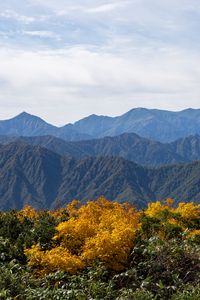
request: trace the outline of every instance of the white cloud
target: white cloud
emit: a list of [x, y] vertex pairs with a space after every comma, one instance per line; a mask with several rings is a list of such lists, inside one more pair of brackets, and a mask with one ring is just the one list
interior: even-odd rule
[[66, 123], [92, 113], [110, 114], [115, 115], [136, 106], [141, 106], [178, 109], [188, 106], [199, 107], [200, 83], [200, 39], [199, 35], [200, 19], [200, 5], [198, 0], [170, 0], [166, 1], [154, 0], [115, 0], [110, 1], [102, 0], [44, 0], [14, 1], [8, 0], [0, 3], [0, 23], [2, 18], [3, 29], [0, 33], [0, 103], [4, 115], [10, 115], [25, 109], [56, 123]]
[[27, 16], [19, 14], [17, 12], [10, 10], [5, 10], [0, 13], [0, 17], [3, 18], [9, 19], [13, 19], [19, 22], [26, 23], [24, 24], [29, 24], [35, 21], [35, 18], [31, 16]]
[[107, 3], [102, 4], [98, 5], [93, 4], [87, 5], [80, 4], [65, 6], [65, 8], [58, 11], [55, 13], [59, 16], [69, 16], [71, 12], [72, 13], [85, 14], [87, 17], [87, 14], [98, 14], [111, 13], [116, 10], [119, 10], [127, 6], [127, 4], [130, 4], [130, 1], [123, 0], [125, 1], [118, 1]]
[[184, 101], [187, 97], [190, 106], [198, 106], [197, 96], [200, 92], [199, 82], [200, 78], [200, 65], [196, 60], [200, 61], [199, 53], [191, 53], [188, 59], [188, 54], [178, 49], [167, 50], [161, 49], [155, 53], [154, 49], [140, 53], [140, 49], [127, 53], [106, 53], [104, 49], [99, 50], [74, 47], [57, 51], [42, 51], [38, 52], [9, 50], [5, 49], [0, 51], [0, 78], [3, 83], [1, 87], [0, 98], [1, 107], [5, 110], [12, 105], [16, 111], [16, 106], [40, 115], [58, 124], [62, 124], [72, 121], [90, 113], [117, 114], [132, 107], [139, 106], [171, 108], [177, 109], [185, 106]]
[[51, 31], [45, 31], [39, 30], [37, 31], [23, 31], [23, 34], [30, 36], [44, 38], [48, 38], [59, 39], [59, 36], [58, 35]]
[[124, 7], [131, 2], [129, 1], [125, 1], [125, 0], [122, 2], [116, 2], [110, 3], [106, 3], [102, 5], [97, 6], [88, 8], [86, 9], [85, 10], [86, 14], [87, 12], [90, 13], [98, 13], [111, 12], [117, 9]]

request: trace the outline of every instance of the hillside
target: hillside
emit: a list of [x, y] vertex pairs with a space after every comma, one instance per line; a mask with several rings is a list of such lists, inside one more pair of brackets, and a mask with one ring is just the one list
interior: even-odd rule
[[107, 137], [99, 139], [90, 140], [74, 142], [68, 142], [52, 136], [30, 137], [20, 137], [0, 136], [0, 143], [5, 144], [15, 141], [20, 141], [32, 145], [37, 145], [44, 147], [61, 155], [76, 157], [78, 158], [88, 156], [113, 156], [122, 157], [127, 160], [133, 161], [139, 164], [149, 166], [157, 166], [169, 164], [184, 163], [200, 160], [200, 136], [196, 135], [183, 138], [168, 144], [164, 144], [141, 137], [133, 133], [126, 133], [115, 137]]
[[89, 157], [78, 159], [67, 157], [63, 157], [53, 152], [38, 146], [30, 146], [19, 142], [0, 147], [0, 209], [6, 210], [12, 208], [21, 209], [26, 202], [37, 208], [50, 208], [61, 205], [75, 198], [80, 199], [84, 201], [88, 199], [96, 199], [98, 196], [103, 195], [112, 200], [123, 201], [128, 201], [135, 204], [139, 207], [144, 207], [148, 201], [169, 197], [173, 197], [176, 201], [188, 201], [192, 200], [198, 202], [200, 195], [200, 162], [184, 165], [177, 165], [153, 169], [145, 168], [122, 158], [112, 157]]

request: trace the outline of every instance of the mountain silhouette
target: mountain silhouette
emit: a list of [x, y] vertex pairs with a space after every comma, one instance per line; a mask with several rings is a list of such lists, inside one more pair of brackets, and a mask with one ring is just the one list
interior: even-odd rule
[[180, 138], [189, 136], [190, 135], [200, 134], [200, 109], [188, 109], [178, 112], [154, 109], [136, 108], [120, 116], [112, 117], [92, 115], [76, 122], [73, 124], [67, 124], [62, 127], [57, 127], [45, 122], [45, 121], [40, 118], [24, 112], [17, 116], [9, 120], [0, 121], [0, 135], [27, 136], [32, 136], [51, 135], [70, 141], [74, 141], [98, 138], [101, 138], [107, 136], [116, 136], [125, 133], [135, 133], [143, 137], [165, 143], [174, 141]]

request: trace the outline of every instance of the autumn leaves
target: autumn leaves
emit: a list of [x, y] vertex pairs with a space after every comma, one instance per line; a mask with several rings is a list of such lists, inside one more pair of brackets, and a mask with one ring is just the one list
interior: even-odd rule
[[[44, 250], [38, 245], [33, 245], [31, 249], [26, 249], [25, 252], [31, 267], [37, 274], [42, 275], [59, 270], [74, 274], [96, 261], [100, 261], [104, 263], [107, 268], [117, 271], [123, 270], [126, 266], [131, 252], [134, 247], [135, 240], [139, 238], [142, 239], [148, 234], [149, 236], [157, 236], [162, 239], [166, 240], [174, 236], [176, 238], [193, 238], [200, 235], [199, 229], [200, 206], [193, 203], [180, 203], [178, 207], [172, 207], [173, 203], [169, 198], [165, 203], [156, 202], [149, 204], [147, 209], [142, 211], [136, 211], [130, 204], [121, 204], [114, 202], [110, 202], [102, 197], [95, 201], [90, 201], [83, 205], [78, 201], [74, 201], [68, 205], [66, 209], [61, 209], [54, 212], [48, 212], [58, 220], [58, 224], [56, 228], [56, 233], [52, 239], [53, 243], [52, 249]], [[37, 213], [33, 210], [26, 208], [19, 213], [20, 219], [27, 215], [34, 218]], [[145, 230], [145, 224], [149, 225]], [[65, 215], [65, 220], [63, 221], [63, 215]]]

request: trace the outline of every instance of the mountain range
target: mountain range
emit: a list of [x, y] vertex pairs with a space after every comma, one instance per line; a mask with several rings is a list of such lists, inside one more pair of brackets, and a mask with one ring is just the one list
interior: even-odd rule
[[187, 109], [179, 112], [160, 110], [156, 109], [136, 108], [120, 116], [114, 117], [92, 115], [76, 122], [73, 124], [67, 124], [62, 127], [57, 127], [46, 122], [40, 118], [24, 112], [12, 119], [0, 121], [0, 135], [27, 136], [32, 136], [51, 135], [70, 141], [75, 141], [89, 139], [101, 138], [107, 136], [116, 136], [125, 133], [135, 133], [141, 136], [165, 143], [177, 140], [177, 139], [191, 135], [200, 134], [200, 109]]
[[15, 117], [8, 120], [0, 120], [0, 135], [25, 136], [34, 136], [47, 135], [51, 135], [62, 138], [66, 140], [82, 140], [91, 138], [91, 136], [80, 132], [76, 131], [72, 124], [68, 124], [62, 127], [57, 127], [46, 122], [42, 119], [36, 116], [30, 114], [23, 112]]
[[65, 204], [75, 198], [85, 201], [89, 199], [94, 199], [103, 194], [109, 199], [120, 201], [127, 201], [133, 203], [138, 207], [145, 207], [149, 201], [165, 199], [166, 197], [170, 197], [174, 198], [176, 202], [183, 201], [199, 201], [200, 193], [200, 162], [160, 167], [155, 169], [144, 167], [119, 157], [95, 157], [75, 158], [63, 156], [39, 146], [32, 146], [19, 142], [14, 142], [7, 145], [0, 145], [0, 210], [6, 210], [12, 208], [20, 209], [26, 204], [30, 204], [35, 207], [41, 209], [57, 207]]
[[63, 156], [69, 156], [78, 158], [82, 158], [88, 156], [115, 156], [124, 158], [124, 159], [132, 161], [145, 166], [159, 166], [169, 164], [184, 163], [188, 163], [196, 160], [200, 160], [200, 136], [198, 135], [182, 138], [174, 142], [164, 144], [159, 142], [143, 138], [133, 133], [125, 133], [121, 135], [113, 137], [106, 137], [99, 139], [88, 140], [73, 142], [65, 141], [59, 138], [52, 136], [22, 137], [0, 136], [0, 144], [8, 144], [12, 142], [22, 142], [31, 145], [37, 145], [46, 148]]
[[107, 136], [116, 136], [126, 132], [127, 133], [133, 132], [143, 137], [144, 137], [162, 142], [170, 142], [183, 137], [200, 133], [200, 109], [188, 109], [178, 112], [154, 109], [136, 108], [120, 116], [112, 118], [111, 117], [92, 115], [77, 122], [72, 127], [82, 133], [86, 133], [97, 138]]
[[24, 112], [9, 120], [0, 121], [0, 210], [7, 210], [12, 208], [21, 209], [26, 203], [40, 209], [53, 208], [64, 205], [75, 198], [85, 201], [89, 199], [97, 199], [101, 194], [111, 200], [132, 202], [137, 207], [145, 207], [149, 201], [160, 200], [170, 197], [175, 199], [175, 202], [186, 201], [194, 201], [199, 203], [200, 191], [200, 109], [188, 109], [178, 112], [174, 112], [152, 109], [137, 108], [117, 117], [112, 117], [92, 115], [72, 124], [67, 124], [62, 127], [57, 127], [48, 123], [36, 116]]

